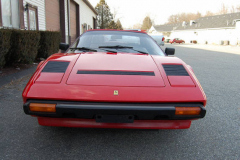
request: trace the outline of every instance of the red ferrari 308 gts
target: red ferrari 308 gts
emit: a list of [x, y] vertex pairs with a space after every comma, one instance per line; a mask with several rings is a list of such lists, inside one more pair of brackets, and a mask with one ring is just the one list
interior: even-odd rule
[[191, 121], [204, 117], [206, 113], [206, 97], [200, 84], [193, 72], [192, 68], [180, 59], [169, 55], [174, 55], [175, 49], [166, 47], [165, 54], [162, 50], [150, 36], [143, 32], [136, 31], [100, 30], [90, 30], [81, 35], [73, 44], [70, 48], [67, 44], [60, 44], [60, 49], [64, 50], [67, 52], [54, 54], [47, 59], [39, 64], [36, 71], [28, 83], [22, 94], [24, 103], [23, 107], [26, 114], [37, 117], [40, 125], [47, 126], [75, 127], [96, 128], [123, 128], [146, 129], [185, 129], [190, 127]]

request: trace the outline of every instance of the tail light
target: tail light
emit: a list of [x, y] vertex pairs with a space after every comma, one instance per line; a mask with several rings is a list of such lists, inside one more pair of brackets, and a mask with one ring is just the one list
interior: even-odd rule
[[200, 115], [201, 109], [200, 107], [175, 107], [175, 115]]
[[30, 111], [37, 112], [46, 112], [55, 113], [56, 111], [56, 104], [50, 104], [36, 103], [30, 103], [29, 107], [30, 109]]
[[162, 40], [163, 41], [166, 39], [163, 37]]

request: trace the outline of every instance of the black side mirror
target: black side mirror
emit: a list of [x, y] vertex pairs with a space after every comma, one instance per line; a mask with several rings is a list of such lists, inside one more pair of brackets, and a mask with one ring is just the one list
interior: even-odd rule
[[175, 48], [167, 48], [166, 47], [165, 52], [167, 56], [172, 55], [176, 54], [175, 53]]
[[59, 48], [60, 49], [64, 51], [65, 51], [69, 48], [69, 44], [64, 43], [60, 43]]

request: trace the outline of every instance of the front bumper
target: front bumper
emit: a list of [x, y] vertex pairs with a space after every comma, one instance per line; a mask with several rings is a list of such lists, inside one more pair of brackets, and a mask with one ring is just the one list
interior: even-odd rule
[[42, 117], [38, 117], [38, 121], [40, 125], [45, 126], [65, 127], [72, 127], [91, 128], [112, 128], [121, 129], [119, 128], [126, 129], [188, 129], [191, 125], [191, 120], [135, 120], [134, 123], [98, 123], [93, 119], [88, 119], [68, 118], [56, 118]]
[[[132, 123], [136, 120], [188, 120], [202, 118], [205, 116], [206, 112], [205, 107], [200, 103], [140, 103], [111, 103], [89, 102], [78, 102], [56, 101], [32, 100], [28, 100], [23, 106], [25, 114], [41, 117], [64, 118], [92, 119], [96, 120], [98, 122], [121, 123], [121, 122], [126, 123]], [[30, 111], [29, 107], [30, 103], [45, 103], [56, 104], [56, 113], [52, 113], [34, 112]], [[201, 110], [199, 115], [175, 115], [175, 107], [200, 107]]]

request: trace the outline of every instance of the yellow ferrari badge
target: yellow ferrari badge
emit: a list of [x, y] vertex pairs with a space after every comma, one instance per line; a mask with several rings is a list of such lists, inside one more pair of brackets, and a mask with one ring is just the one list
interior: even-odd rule
[[118, 95], [118, 93], [119, 95], [118, 90], [114, 90], [114, 95]]

